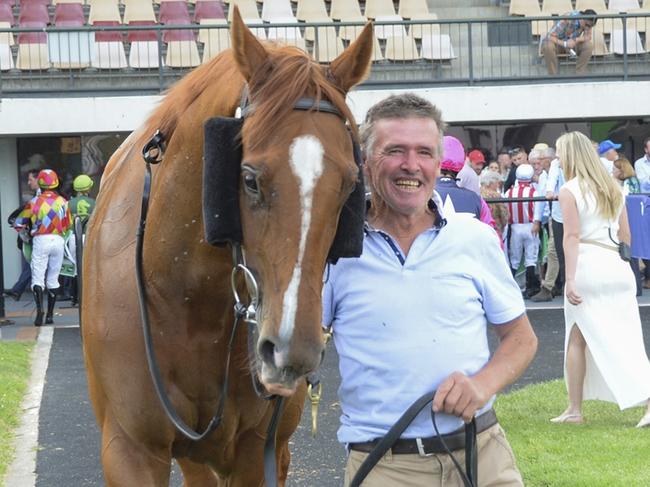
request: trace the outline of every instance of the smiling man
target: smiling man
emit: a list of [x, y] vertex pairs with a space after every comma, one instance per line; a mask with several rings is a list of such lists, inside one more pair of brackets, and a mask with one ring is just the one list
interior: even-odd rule
[[[521, 294], [510, 272], [492, 228], [473, 218], [455, 218], [447, 223], [432, 196], [439, 172], [444, 124], [439, 110], [427, 101], [410, 93], [387, 98], [369, 109], [361, 136], [367, 177], [372, 195], [365, 231], [363, 254], [360, 258], [341, 259], [327, 271], [323, 297], [324, 326], [332, 327], [342, 380], [339, 395], [342, 412], [338, 438], [349, 450], [345, 479], [348, 486], [367, 454], [419, 396], [431, 391], [438, 429], [460, 463], [464, 464], [464, 423], [476, 418], [478, 434], [478, 485], [522, 486], [512, 452], [491, 407], [496, 393], [516, 379], [525, 369], [535, 354], [537, 341], [526, 316]], [[429, 411], [422, 411], [387, 455], [382, 458], [363, 483], [364, 487], [462, 485], [460, 477], [434, 430]], [[486, 335], [488, 323], [492, 323], [500, 342], [491, 359]]]

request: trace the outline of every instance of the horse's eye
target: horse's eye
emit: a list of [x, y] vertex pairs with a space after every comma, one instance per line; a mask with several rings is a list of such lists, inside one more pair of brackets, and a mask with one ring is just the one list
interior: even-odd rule
[[259, 188], [257, 182], [257, 176], [253, 172], [247, 171], [243, 171], [243, 180], [245, 191], [252, 196], [259, 196]]

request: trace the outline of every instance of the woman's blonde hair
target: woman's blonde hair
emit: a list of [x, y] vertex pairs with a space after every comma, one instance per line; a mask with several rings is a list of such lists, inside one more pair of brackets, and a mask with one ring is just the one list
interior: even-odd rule
[[595, 198], [598, 212], [603, 218], [610, 220], [617, 218], [623, 203], [623, 195], [621, 189], [607, 171], [598, 156], [589, 138], [579, 132], [571, 132], [561, 136], [556, 143], [557, 153], [562, 165], [566, 180], [577, 178], [583, 194], [590, 193]]
[[636, 175], [634, 168], [631, 163], [626, 157], [621, 157], [615, 161], [614, 160], [614, 164], [621, 172], [621, 180], [625, 180], [631, 177], [635, 177]]

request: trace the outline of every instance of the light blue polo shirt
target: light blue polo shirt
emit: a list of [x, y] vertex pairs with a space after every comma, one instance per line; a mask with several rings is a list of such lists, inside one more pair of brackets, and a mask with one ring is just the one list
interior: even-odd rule
[[[323, 294], [323, 324], [333, 328], [342, 381], [338, 392], [342, 411], [338, 440], [343, 443], [368, 441], [383, 436], [413, 402], [423, 394], [434, 390], [455, 370], [472, 376], [489, 361], [487, 323], [505, 324], [524, 314], [525, 308], [519, 287], [513, 278], [494, 230], [478, 220], [454, 218], [445, 226], [424, 231], [415, 240], [406, 259], [389, 236], [367, 226], [362, 257], [342, 259], [328, 268]], [[425, 408], [404, 433], [402, 438], [434, 437], [429, 409]], [[462, 420], [453, 416], [438, 414], [436, 420], [440, 433], [445, 434], [462, 427]], [[484, 409], [491, 408], [493, 397]]]

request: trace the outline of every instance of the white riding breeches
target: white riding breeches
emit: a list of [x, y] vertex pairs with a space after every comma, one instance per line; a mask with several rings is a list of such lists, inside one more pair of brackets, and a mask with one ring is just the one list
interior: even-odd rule
[[524, 257], [526, 267], [533, 266], [537, 264], [539, 249], [539, 238], [531, 233], [533, 223], [524, 223], [522, 224], [510, 224], [510, 250], [509, 254], [511, 267], [516, 270], [521, 262], [522, 254]]
[[46, 234], [33, 237], [31, 262], [32, 282], [32, 288], [37, 285], [44, 289], [46, 288], [51, 290], [59, 288], [58, 278], [62, 266], [64, 253], [64, 240], [61, 236], [53, 234]]

